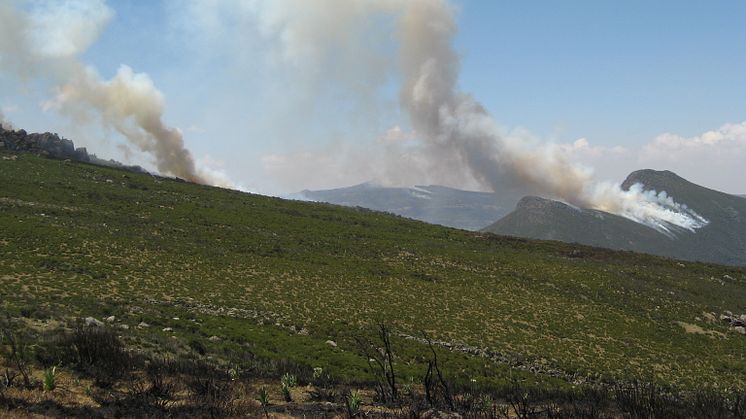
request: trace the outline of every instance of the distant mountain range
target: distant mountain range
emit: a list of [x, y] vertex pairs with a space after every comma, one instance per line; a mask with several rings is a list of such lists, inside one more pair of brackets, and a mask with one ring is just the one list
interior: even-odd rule
[[480, 230], [509, 213], [520, 199], [520, 195], [505, 193], [488, 193], [467, 191], [440, 186], [417, 186], [409, 188], [379, 186], [369, 182], [350, 187], [318, 191], [305, 190], [291, 196], [290, 198], [323, 202], [347, 206], [356, 206], [391, 213], [425, 222], [469, 230]]
[[630, 250], [690, 260], [736, 265], [746, 265], [746, 202], [743, 198], [709, 189], [692, 183], [669, 171], [640, 170], [629, 175], [622, 186], [626, 189], [637, 182], [649, 189], [666, 192], [678, 202], [683, 203], [709, 221], [708, 225], [692, 232], [682, 229], [674, 230], [674, 237], [667, 236], [653, 229], [622, 217], [595, 210], [576, 208], [556, 201], [535, 197], [524, 197], [518, 204], [515, 210], [488, 227], [484, 231], [505, 235], [529, 238], [565, 241], [622, 250]]

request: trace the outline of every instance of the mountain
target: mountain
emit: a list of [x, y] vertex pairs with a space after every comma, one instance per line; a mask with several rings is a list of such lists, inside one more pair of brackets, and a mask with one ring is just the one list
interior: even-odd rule
[[441, 186], [417, 186], [410, 188], [377, 186], [371, 183], [364, 183], [353, 187], [325, 190], [305, 190], [292, 197], [299, 199], [330, 203], [339, 205], [366, 208], [390, 213], [430, 223], [468, 230], [479, 230], [506, 214], [514, 207], [520, 196], [507, 193], [490, 193], [467, 191]]
[[665, 191], [677, 201], [684, 204], [709, 221], [708, 225], [692, 232], [682, 229], [675, 229], [673, 236], [668, 236], [648, 227], [622, 217], [591, 209], [576, 208], [560, 202], [534, 197], [526, 197], [519, 202], [515, 210], [483, 230], [493, 233], [528, 238], [565, 241], [621, 250], [629, 250], [695, 261], [701, 261], [733, 265], [746, 265], [746, 200], [736, 196], [720, 192], [694, 184], [669, 171], [640, 170], [630, 174], [621, 186], [626, 189], [637, 183], [643, 184], [646, 189]]

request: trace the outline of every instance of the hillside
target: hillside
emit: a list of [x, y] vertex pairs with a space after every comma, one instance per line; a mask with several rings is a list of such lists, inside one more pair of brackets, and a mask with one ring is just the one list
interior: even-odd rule
[[371, 383], [372, 371], [357, 339], [375, 337], [374, 323], [381, 320], [393, 330], [397, 370], [402, 381], [419, 379], [426, 373], [429, 350], [420, 337], [426, 332], [438, 348], [438, 361], [450, 380], [500, 388], [517, 381], [523, 386], [558, 389], [585, 383], [644, 379], [684, 389], [709, 383], [724, 388], [746, 389], [746, 332], [716, 318], [730, 311], [729, 320], [746, 313], [746, 269], [691, 263], [554, 242], [536, 242], [445, 228], [371, 211], [265, 197], [74, 162], [48, 159], [36, 155], [0, 153], [0, 305], [0, 309], [32, 328], [42, 330], [80, 318], [111, 319], [130, 347], [158, 354], [179, 353], [225, 363], [243, 371], [307, 371], [318, 366], [344, 382]]
[[746, 201], [739, 197], [705, 188], [687, 181], [670, 171], [641, 170], [631, 173], [621, 186], [626, 189], [636, 183], [642, 183], [646, 189], [664, 191], [708, 220], [708, 225], [693, 232], [679, 229], [672, 238], [644, 226], [618, 216], [588, 209], [577, 209], [561, 203], [539, 198], [528, 198], [521, 201], [514, 211], [485, 229], [490, 232], [519, 237], [553, 240], [648, 253], [688, 260], [737, 265], [746, 265]]
[[350, 187], [326, 190], [304, 190], [293, 196], [301, 199], [355, 207], [359, 207], [382, 211], [430, 223], [468, 230], [478, 230], [490, 224], [510, 211], [520, 197], [507, 192], [489, 193], [466, 191], [440, 186], [416, 186], [411, 188], [387, 187], [366, 183]]

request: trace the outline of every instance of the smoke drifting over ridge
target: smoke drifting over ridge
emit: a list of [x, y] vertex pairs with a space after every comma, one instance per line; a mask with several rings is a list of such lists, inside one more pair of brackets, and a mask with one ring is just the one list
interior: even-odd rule
[[103, 80], [94, 68], [84, 65], [79, 58], [98, 37], [113, 13], [103, 0], [69, 0], [64, 2], [46, 2], [30, 3], [30, 8], [22, 8], [20, 3], [13, 1], [0, 2], [0, 72], [23, 82], [40, 79], [53, 83], [57, 90], [57, 97], [45, 104], [46, 109], [55, 109], [81, 123], [88, 123], [94, 114], [107, 127], [113, 128], [124, 136], [131, 145], [153, 157], [158, 171], [195, 182], [223, 186], [231, 186], [224, 178], [210, 176], [198, 170], [179, 130], [164, 124], [163, 117], [165, 102], [162, 94], [146, 73], [134, 73], [128, 66], [122, 66], [111, 80]]
[[[354, 35], [345, 32], [364, 26], [365, 22], [381, 14], [392, 15], [396, 21], [396, 38], [399, 44], [400, 105], [408, 114], [428, 170], [468, 172], [481, 186], [497, 191], [500, 185], [512, 185], [527, 192], [562, 200], [577, 206], [597, 209], [620, 215], [668, 233], [672, 225], [692, 231], [707, 224], [706, 220], [675, 201], [664, 192], [644, 191], [641, 184], [624, 191], [619, 184], [595, 182], [590, 171], [570, 163], [552, 146], [530, 146], [512, 137], [502, 137], [494, 121], [478, 101], [458, 89], [459, 59], [452, 46], [457, 27], [452, 6], [445, 0], [322, 0], [311, 2], [284, 0], [274, 0], [259, 8], [260, 19], [271, 15], [270, 26], [283, 44], [285, 57], [291, 62], [303, 61], [312, 67], [320, 57], [334, 55], [320, 50], [328, 38], [357, 39]], [[369, 53], [363, 45], [348, 45], [348, 51], [336, 51], [344, 55], [352, 51], [362, 55]], [[298, 14], [298, 8], [309, 10]]]

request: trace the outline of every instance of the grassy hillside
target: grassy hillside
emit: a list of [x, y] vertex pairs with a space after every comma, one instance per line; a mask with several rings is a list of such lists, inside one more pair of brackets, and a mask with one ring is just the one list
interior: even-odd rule
[[[702, 313], [746, 313], [746, 269], [692, 263], [557, 243], [512, 239], [445, 228], [373, 212], [323, 204], [296, 202], [180, 182], [85, 164], [46, 159], [37, 156], [0, 154], [0, 303], [3, 310], [37, 323], [76, 317], [115, 315], [117, 324], [128, 324], [133, 343], [154, 350], [186, 350], [195, 340], [214, 353], [228, 356], [243, 351], [265, 359], [287, 359], [312, 367], [318, 366], [348, 379], [369, 377], [368, 365], [352, 338], [371, 334], [373, 324], [381, 319], [399, 335], [421, 336], [422, 331], [440, 342], [487, 349], [495, 360], [443, 350], [443, 363], [453, 377], [498, 385], [516, 377], [539, 386], [560, 387], [571, 381], [642, 378], [684, 387], [706, 384], [722, 387], [746, 388], [746, 338]], [[425, 369], [422, 356], [428, 348], [413, 340], [398, 338], [394, 342], [402, 377], [420, 377]]]

